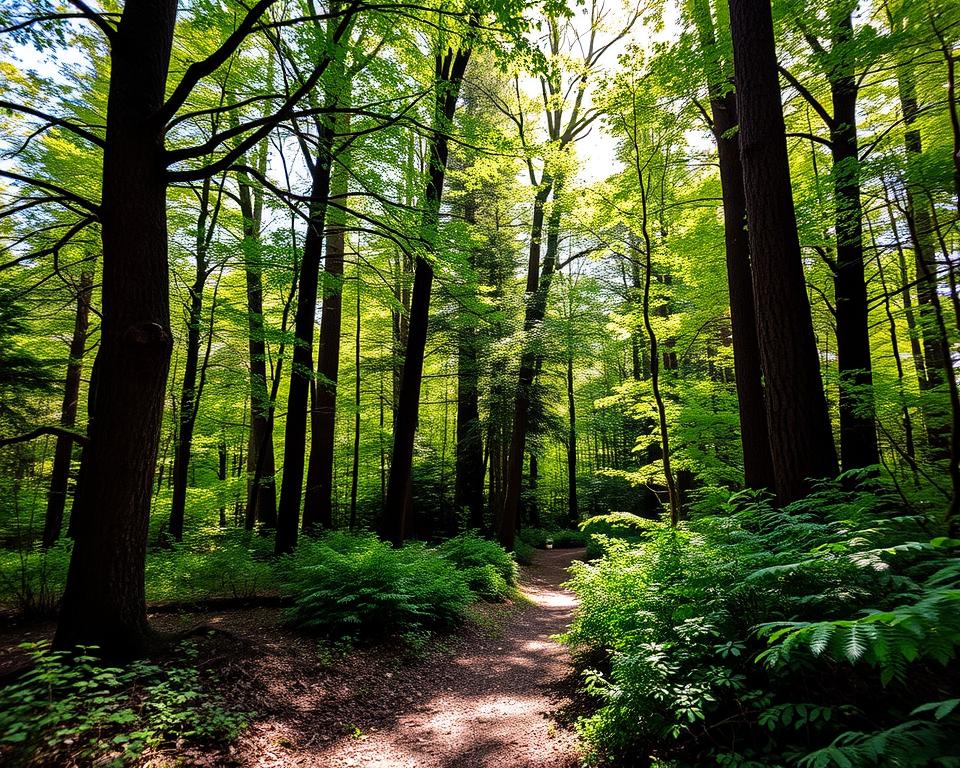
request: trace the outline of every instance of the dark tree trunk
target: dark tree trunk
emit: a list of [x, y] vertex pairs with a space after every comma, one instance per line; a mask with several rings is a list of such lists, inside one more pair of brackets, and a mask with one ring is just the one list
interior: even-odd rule
[[769, 437], [778, 500], [785, 504], [803, 495], [809, 488], [808, 479], [836, 475], [837, 462], [806, 291], [791, 186], [770, 5], [768, 0], [730, 0], [740, 142], [759, 341], [764, 378]]
[[869, 333], [869, 317], [864, 268], [862, 212], [856, 110], [858, 93], [853, 58], [848, 51], [853, 35], [851, 16], [847, 13], [836, 20], [833, 47], [842, 49], [839, 62], [829, 74], [833, 109], [831, 139], [836, 221], [837, 267], [834, 277], [836, 316], [837, 358], [840, 378], [839, 397], [841, 468], [847, 470], [877, 464], [879, 459], [874, 410]]
[[326, 127], [322, 133], [314, 167], [310, 204], [310, 216], [306, 234], [300, 272], [294, 330], [295, 339], [291, 365], [284, 444], [282, 477], [277, 519], [275, 553], [282, 554], [292, 552], [297, 542], [304, 475], [309, 392], [312, 378], [312, 353], [319, 275], [322, 255], [323, 235], [331, 175], [330, 152], [333, 131]]
[[[406, 538], [409, 520], [407, 506], [411, 491], [411, 477], [414, 441], [417, 426], [420, 394], [434, 268], [425, 256], [417, 256], [416, 263], [408, 333], [394, 429], [394, 440], [384, 515], [384, 534], [396, 546], [401, 546]], [[460, 88], [472, 50], [460, 48], [455, 52], [449, 48], [444, 56], [436, 56], [436, 80], [435, 129], [430, 142], [428, 178], [424, 198], [422, 231], [426, 243], [434, 243], [439, 225], [439, 213], [448, 156], [448, 133], [454, 117]], [[472, 17], [471, 25], [477, 23]]]
[[[336, 199], [336, 206], [330, 206], [327, 216], [326, 248], [322, 308], [316, 384], [316, 395], [311, 418], [311, 443], [304, 502], [303, 525], [304, 533], [316, 528], [333, 528], [333, 481], [337, 386], [342, 328], [342, 299], [346, 216], [343, 208], [348, 188], [348, 172], [345, 166], [346, 153], [337, 153], [337, 164], [331, 171], [331, 193]], [[349, 131], [349, 117], [344, 115], [335, 130], [343, 136]]]
[[221, 484], [219, 492], [220, 497], [219, 518], [219, 524], [221, 528], [225, 528], [227, 524], [225, 498], [225, 485], [227, 478], [227, 448], [225, 439], [222, 435], [218, 445], [218, 479]]
[[149, 508], [172, 340], [169, 324], [169, 287], [163, 133], [163, 122], [156, 119], [164, 98], [177, 9], [176, 0], [145, 0], [125, 5], [112, 44], [100, 216], [103, 250], [101, 342], [95, 364], [89, 442], [85, 449], [73, 514], [77, 520], [75, 540], [54, 645], [63, 650], [79, 645], [97, 646], [106, 657], [129, 657], [145, 651], [151, 636], [146, 616], [144, 577]]
[[[88, 269], [81, 272], [77, 295], [77, 304], [73, 334], [71, 339], [61, 412], [60, 425], [66, 429], [72, 429], [76, 422], [84, 356], [89, 324], [90, 303], [92, 296], [93, 272]], [[54, 545], [60, 537], [66, 500], [73, 444], [73, 440], [63, 434], [57, 437], [47, 504], [42, 544], [45, 549]]]
[[[477, 329], [471, 325], [465, 325], [458, 329], [456, 443], [454, 503], [455, 511], [467, 510], [467, 526], [473, 529], [482, 529], [484, 524], [483, 513], [483, 484], [484, 478], [482, 430], [479, 412], [479, 375], [477, 341]], [[464, 206], [464, 219], [469, 223], [476, 223], [475, 203], [469, 196]]]
[[174, 445], [173, 487], [168, 534], [177, 542], [182, 542], [189, 468], [192, 450], [192, 439], [199, 407], [198, 379], [201, 341], [201, 326], [203, 311], [203, 295], [209, 272], [206, 255], [208, 242], [207, 233], [207, 221], [209, 214], [210, 179], [205, 179], [201, 195], [201, 205], [197, 226], [194, 281], [189, 289], [189, 304], [187, 308], [187, 335], [184, 370], [180, 395], [178, 430]]
[[[270, 418], [271, 402], [267, 381], [266, 366], [265, 324], [263, 315], [262, 260], [261, 255], [262, 191], [253, 189], [246, 174], [238, 173], [239, 202], [243, 221], [243, 246], [245, 280], [247, 303], [250, 404], [251, 425], [247, 458], [248, 483], [245, 516], [245, 528], [252, 531], [257, 522], [269, 528], [276, 526], [276, 508], [275, 465], [272, 426]], [[266, 153], [263, 147], [258, 158], [258, 170], [266, 172]]]
[[723, 204], [726, 263], [729, 291], [733, 352], [746, 486], [752, 488], [774, 488], [774, 479], [764, 398], [763, 377], [757, 333], [749, 243], [746, 226], [746, 210], [737, 126], [736, 96], [729, 81], [729, 68], [721, 57], [708, 1], [699, 0], [694, 8], [706, 74], [713, 123], [712, 128], [717, 145]]
[[559, 239], [560, 209], [555, 201], [547, 226], [547, 244], [541, 276], [541, 244], [544, 227], [544, 206], [552, 190], [556, 201], [561, 188], [560, 180], [544, 179], [535, 197], [529, 251], [526, 289], [527, 299], [524, 322], [525, 347], [521, 354], [517, 388], [514, 400], [513, 428], [507, 456], [503, 509], [498, 522], [498, 539], [501, 545], [509, 551], [513, 551], [520, 504], [524, 458], [529, 422], [529, 414], [537, 355], [532, 343], [533, 330], [542, 322], [545, 315], [548, 295], [556, 261]]
[[568, 520], [571, 526], [576, 526], [579, 521], [579, 510], [577, 490], [577, 433], [574, 382], [573, 349], [568, 350], [566, 379], [567, 385], [568, 415], [567, 462], [568, 486]]
[[361, 332], [361, 286], [359, 262], [359, 257], [357, 261], [356, 277], [355, 350], [354, 427], [353, 458], [351, 474], [350, 512], [349, 523], [350, 530], [355, 530], [357, 525], [357, 507], [359, 472], [359, 463], [361, 432]]

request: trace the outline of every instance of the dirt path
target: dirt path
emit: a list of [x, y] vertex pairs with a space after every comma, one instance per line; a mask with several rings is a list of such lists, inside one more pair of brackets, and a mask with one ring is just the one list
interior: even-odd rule
[[581, 555], [583, 550], [537, 551], [534, 564], [522, 570], [521, 586], [530, 604], [491, 607], [481, 624], [451, 640], [451, 648], [414, 663], [393, 659], [385, 651], [330, 664], [325, 673], [312, 678], [307, 658], [314, 651], [303, 646], [256, 662], [233, 684], [250, 686], [247, 700], [257, 704], [261, 715], [221, 763], [246, 766], [342, 768], [568, 768], [579, 765], [574, 734], [558, 721], [558, 713], [569, 704], [571, 670], [566, 650], [549, 638], [567, 628], [576, 602], [572, 594], [560, 588], [571, 560]]

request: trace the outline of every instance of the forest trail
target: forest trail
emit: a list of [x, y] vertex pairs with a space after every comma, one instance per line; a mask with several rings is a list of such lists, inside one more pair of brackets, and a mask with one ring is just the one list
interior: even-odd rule
[[475, 768], [482, 766], [512, 768], [561, 768], [578, 764], [573, 734], [559, 726], [551, 716], [567, 702], [558, 689], [571, 672], [567, 651], [550, 637], [566, 630], [572, 618], [576, 597], [559, 586], [567, 577], [566, 568], [583, 550], [537, 550], [533, 565], [522, 569], [521, 589], [532, 603], [512, 612], [500, 628], [454, 656], [435, 660], [455, 671], [453, 679], [433, 688], [419, 705], [401, 714], [393, 727], [337, 743], [323, 753], [321, 764], [333, 768], [344, 766], [367, 768]]
[[451, 639], [451, 648], [410, 664], [392, 664], [375, 651], [318, 683], [312, 680], [300, 664], [284, 665], [266, 680], [254, 670], [261, 714], [223, 762], [243, 766], [350, 768], [571, 768], [579, 764], [575, 735], [557, 720], [570, 702], [568, 692], [572, 670], [567, 650], [550, 638], [568, 627], [576, 604], [575, 597], [559, 586], [567, 577], [566, 569], [584, 550], [537, 551], [532, 565], [521, 570], [521, 589], [530, 602], [490, 608], [480, 626]]

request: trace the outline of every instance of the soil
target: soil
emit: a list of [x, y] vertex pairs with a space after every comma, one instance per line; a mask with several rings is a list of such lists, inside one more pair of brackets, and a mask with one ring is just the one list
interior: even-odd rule
[[[465, 626], [454, 634], [437, 639], [412, 657], [409, 648], [383, 646], [349, 651], [317, 643], [315, 639], [281, 627], [279, 607], [151, 616], [152, 625], [163, 631], [181, 631], [200, 623], [219, 631], [200, 638], [200, 664], [212, 673], [228, 708], [255, 713], [239, 740], [221, 749], [192, 748], [153, 754], [147, 765], [341, 768], [571, 768], [581, 763], [569, 718], [577, 683], [566, 649], [551, 638], [567, 628], [575, 607], [575, 596], [558, 586], [567, 578], [567, 568], [584, 550], [537, 551], [532, 565], [521, 569], [522, 599], [507, 604], [479, 604]], [[46, 627], [34, 627], [33, 637], [44, 635]]]

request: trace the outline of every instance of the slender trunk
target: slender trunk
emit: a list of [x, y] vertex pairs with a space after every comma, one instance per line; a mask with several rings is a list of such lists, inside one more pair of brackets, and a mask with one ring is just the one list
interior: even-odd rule
[[359, 468], [359, 461], [361, 430], [361, 417], [360, 412], [361, 398], [361, 287], [359, 257], [356, 268], [356, 308], [355, 357], [354, 361], [355, 373], [354, 406], [355, 411], [354, 420], [353, 462], [351, 475], [350, 516], [349, 522], [350, 530], [355, 530], [357, 523], [357, 503]]
[[791, 186], [770, 5], [769, 0], [730, 0], [741, 158], [743, 172], [759, 342], [765, 386], [765, 402], [777, 497], [785, 504], [807, 493], [810, 479], [836, 475], [837, 462], [806, 291]]
[[58, 649], [70, 649], [78, 645], [97, 646], [106, 657], [134, 656], [145, 651], [151, 636], [146, 614], [144, 583], [146, 547], [152, 485], [172, 343], [169, 321], [169, 286], [163, 134], [164, 126], [154, 118], [163, 103], [177, 10], [176, 0], [146, 0], [125, 5], [116, 29], [112, 47], [100, 213], [103, 253], [101, 341], [93, 372], [89, 442], [84, 451], [73, 515], [78, 521], [54, 645]]
[[199, 395], [197, 388], [201, 342], [201, 326], [203, 311], [203, 295], [209, 272], [206, 255], [208, 242], [207, 233], [207, 223], [210, 213], [209, 205], [210, 179], [203, 181], [200, 211], [196, 227], [195, 273], [193, 282], [189, 289], [189, 304], [187, 310], [187, 335], [184, 370], [181, 386], [177, 437], [174, 444], [173, 488], [168, 533], [177, 542], [182, 542], [189, 468], [192, 449], [192, 441], [199, 405]]
[[324, 127], [315, 161], [310, 199], [310, 214], [301, 263], [294, 328], [295, 339], [291, 365], [284, 444], [282, 477], [277, 519], [275, 553], [282, 554], [292, 552], [297, 543], [305, 464], [308, 399], [312, 377], [312, 349], [324, 227], [331, 176], [330, 151], [333, 131]]
[[[879, 460], [872, 386], [872, 371], [869, 335], [869, 317], [864, 268], [862, 211], [856, 110], [858, 91], [852, 56], [844, 55], [829, 75], [833, 108], [833, 120], [831, 128], [836, 236], [836, 271], [834, 277], [836, 315], [837, 358], [839, 373], [840, 455], [842, 469], [847, 470], [877, 464]], [[853, 36], [852, 17], [847, 12], [836, 21], [833, 48], [849, 47]]]
[[[336, 198], [336, 205], [330, 207], [327, 216], [326, 249], [321, 322], [316, 383], [316, 396], [311, 418], [311, 443], [304, 501], [303, 529], [306, 533], [315, 527], [330, 529], [333, 525], [333, 480], [337, 385], [341, 342], [342, 306], [346, 215], [341, 206], [345, 206], [348, 187], [347, 152], [340, 152], [331, 173], [331, 195]], [[339, 120], [336, 130], [341, 136], [349, 132], [349, 116], [345, 114]]]
[[220, 495], [219, 519], [219, 524], [221, 528], [225, 528], [227, 524], [226, 514], [225, 493], [226, 489], [225, 486], [227, 478], [227, 447], [225, 438], [222, 434], [218, 446], [218, 479], [220, 482], [219, 497]]
[[[399, 394], [392, 455], [384, 515], [384, 533], [395, 546], [401, 546], [405, 540], [410, 516], [407, 509], [410, 496], [414, 440], [416, 432], [433, 275], [433, 266], [425, 255], [417, 256], [411, 303], [409, 327]], [[435, 131], [430, 141], [428, 179], [425, 192], [422, 231], [425, 242], [432, 248], [439, 225], [439, 214], [449, 150], [448, 141], [461, 84], [471, 53], [471, 48], [462, 48], [436, 57], [436, 80]], [[476, 25], [476, 17], [471, 17], [471, 26]]]
[[[483, 527], [483, 449], [479, 408], [479, 374], [477, 340], [477, 328], [465, 324], [457, 330], [457, 397], [454, 507], [457, 513], [466, 509], [468, 528], [479, 529]], [[476, 209], [474, 200], [468, 196], [464, 206], [464, 218], [469, 223], [476, 223]]]
[[[533, 346], [533, 332], [545, 316], [548, 293], [556, 261], [559, 240], [560, 208], [557, 200], [562, 187], [562, 180], [546, 177], [535, 195], [528, 263], [526, 291], [527, 301], [524, 322], [525, 345], [521, 357], [517, 388], [515, 396], [512, 434], [506, 459], [506, 465], [503, 509], [498, 524], [498, 539], [501, 545], [509, 551], [513, 549], [519, 510], [526, 439], [529, 425], [529, 412], [537, 354]], [[554, 203], [547, 226], [547, 247], [543, 259], [542, 276], [540, 255], [544, 226], [544, 206], [552, 190], [554, 197]]]
[[[81, 274], [78, 288], [74, 330], [71, 340], [61, 411], [60, 425], [66, 429], [72, 429], [76, 422], [82, 374], [83, 362], [88, 331], [90, 306], [92, 296], [93, 272], [86, 268]], [[61, 532], [66, 499], [73, 444], [73, 440], [61, 434], [57, 438], [47, 504], [42, 544], [44, 549], [51, 547], [58, 541]]]
[[[272, 426], [269, 416], [271, 402], [267, 384], [265, 326], [263, 312], [262, 261], [261, 227], [262, 223], [262, 191], [253, 188], [246, 174], [238, 173], [239, 202], [243, 221], [243, 249], [248, 325], [249, 384], [250, 396], [250, 429], [247, 463], [248, 482], [245, 515], [245, 528], [252, 531], [257, 522], [269, 528], [276, 526], [276, 508], [275, 465]], [[258, 170], [266, 172], [266, 145], [258, 154]]]
[[568, 350], [567, 363], [567, 374], [568, 426], [567, 451], [568, 497], [568, 520], [571, 526], [575, 526], [579, 521], [579, 510], [577, 494], [577, 437], [576, 414], [574, 382], [573, 350], [572, 344]]

